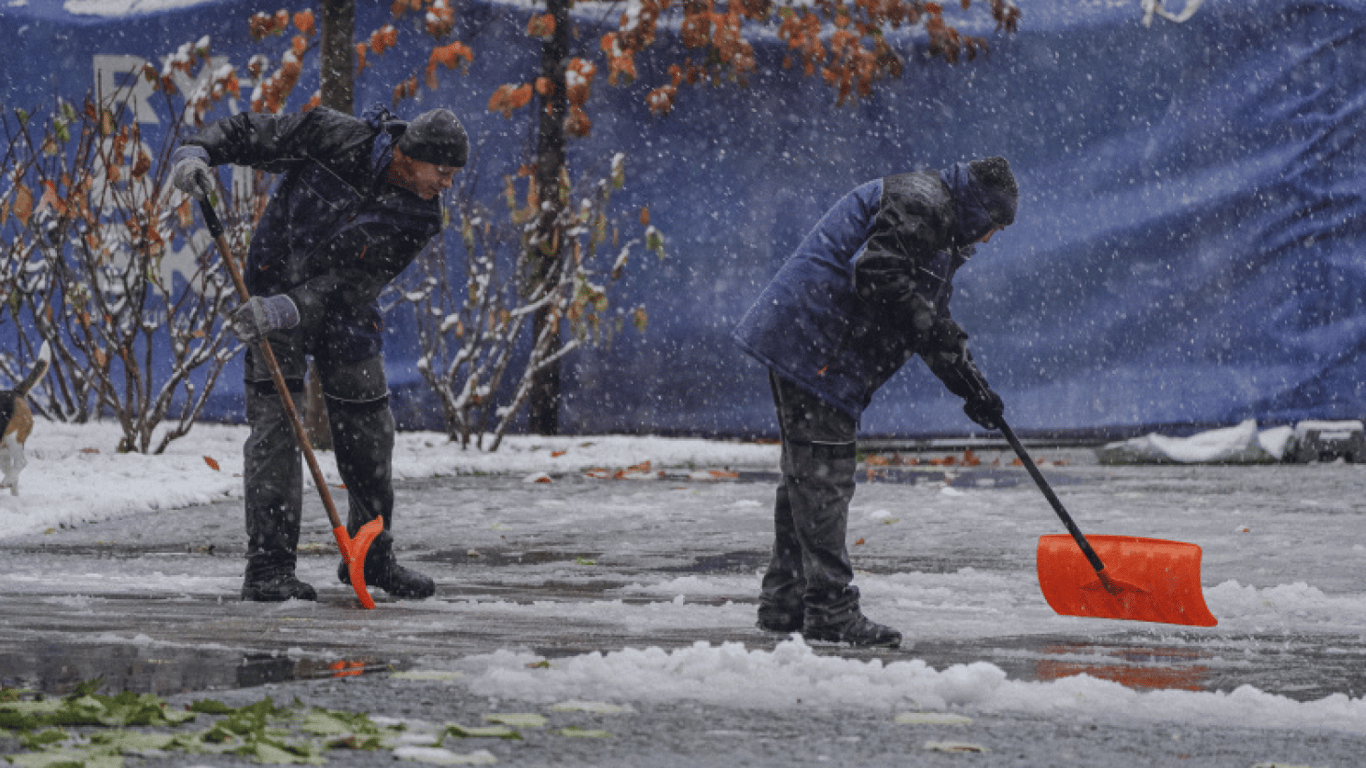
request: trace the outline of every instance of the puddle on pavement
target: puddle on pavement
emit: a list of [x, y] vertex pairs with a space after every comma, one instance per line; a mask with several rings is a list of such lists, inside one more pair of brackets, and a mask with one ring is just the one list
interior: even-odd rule
[[912, 653], [940, 670], [949, 665], [986, 660], [1004, 670], [1010, 679], [1047, 682], [1082, 674], [1117, 683], [1134, 690], [1180, 690], [1227, 693], [1245, 685], [1298, 701], [1314, 701], [1336, 693], [1359, 698], [1366, 689], [1366, 651], [1355, 637], [1316, 637], [1287, 644], [1285, 637], [1243, 637], [1237, 646], [1199, 643], [1168, 645], [1138, 635], [1083, 642], [1071, 638], [1041, 637], [990, 638], [979, 642], [917, 643]]
[[[958, 488], [1010, 488], [1033, 483], [1031, 477], [1020, 467], [919, 464], [921, 465], [860, 466], [854, 475], [856, 483], [915, 485], [924, 483], [945, 484]], [[588, 477], [580, 474], [550, 474], [552, 482], [580, 482], [593, 485], [605, 483], [622, 482], [700, 483], [704, 484], [725, 483], [775, 485], [782, 479], [779, 471], [757, 470], [719, 471], [713, 476], [664, 470], [654, 475], [621, 479]], [[1051, 486], [1068, 486], [1088, 483], [1085, 479], [1059, 472], [1049, 472], [1045, 466], [1045, 474]]]
[[[1314, 701], [1337, 693], [1360, 698], [1366, 691], [1366, 655], [1357, 638], [1315, 638], [1313, 643], [1286, 644], [1285, 638], [1244, 638], [1244, 646], [1165, 644], [1140, 636], [1091, 641], [1070, 638], [1027, 636], [983, 639], [979, 641], [922, 641], [903, 651], [816, 646], [817, 654], [880, 659], [885, 663], [920, 659], [936, 669], [982, 661], [997, 665], [1013, 680], [1049, 682], [1083, 674], [1138, 690], [1232, 691], [1244, 684], [1297, 701]], [[102, 693], [129, 691], [161, 695], [252, 688], [274, 683], [349, 677], [400, 670], [404, 662], [372, 658], [336, 659], [303, 658], [284, 653], [245, 653], [208, 648], [186, 649], [124, 645], [46, 643], [28, 652], [0, 652], [0, 686], [57, 695], [69, 693], [80, 683], [102, 677]], [[549, 657], [603, 650], [591, 644], [572, 650], [560, 647], [540, 651]]]
[[659, 567], [653, 570], [666, 572], [700, 574], [731, 573], [752, 574], [768, 565], [771, 554], [767, 551], [753, 550], [743, 550], [695, 557], [692, 563]]
[[602, 552], [569, 552], [554, 550], [501, 550], [489, 548], [483, 548], [476, 550], [444, 550], [422, 555], [418, 559], [423, 561], [447, 563], [453, 565], [479, 565], [491, 567], [502, 567], [524, 565], [531, 566], [557, 564], [590, 564], [601, 556]]
[[102, 693], [111, 694], [123, 691], [169, 695], [178, 693], [255, 687], [266, 684], [337, 677], [352, 677], [377, 672], [389, 672], [395, 668], [390, 662], [367, 658], [340, 660], [309, 659], [286, 654], [232, 652], [210, 648], [183, 649], [132, 645], [106, 645], [46, 643], [30, 652], [0, 652], [0, 686], [58, 695], [69, 693], [81, 682], [103, 678]]

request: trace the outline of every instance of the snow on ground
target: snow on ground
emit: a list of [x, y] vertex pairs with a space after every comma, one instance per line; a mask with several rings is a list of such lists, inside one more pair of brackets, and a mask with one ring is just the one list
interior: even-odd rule
[[[981, 661], [936, 670], [916, 658], [892, 662], [819, 654], [795, 638], [771, 650], [705, 642], [672, 651], [650, 646], [555, 660], [549, 668], [532, 668], [538, 657], [512, 648], [459, 660], [463, 684], [477, 693], [546, 702], [575, 698], [647, 702], [685, 700], [739, 707], [871, 707], [918, 711], [1013, 712], [1061, 716], [1086, 715], [1259, 727], [1327, 729], [1366, 734], [1366, 700], [1341, 693], [1302, 703], [1245, 686], [1230, 691], [1138, 690], [1083, 674], [1043, 681], [1012, 680], [996, 665]], [[470, 531], [501, 525], [503, 530], [612, 529], [617, 538], [679, 524], [746, 519], [743, 537], [760, 536], [772, 489], [753, 483], [678, 489], [667, 483], [618, 483], [603, 489], [535, 481], [548, 476], [623, 471], [701, 473], [728, 467], [773, 470], [777, 446], [648, 437], [511, 437], [497, 454], [462, 449], [437, 433], [401, 433], [394, 458], [397, 478], [493, 474], [519, 479], [510, 502], [471, 512]], [[1210, 571], [1225, 575], [1205, 584], [1205, 597], [1221, 625], [1196, 638], [1216, 638], [1225, 657], [1261, 633], [1318, 633], [1325, 636], [1366, 639], [1366, 594], [1344, 568], [1359, 573], [1365, 559], [1358, 508], [1305, 493], [1297, 502], [1340, 527], [1320, 534], [1319, 550], [1274, 537], [1304, 534], [1305, 517], [1283, 521], [1250, 507], [1172, 516], [1162, 524], [1200, 526]], [[240, 497], [243, 426], [200, 425], [161, 456], [117, 454], [118, 430], [107, 424], [80, 426], [40, 423], [31, 440], [18, 496], [0, 495], [0, 529], [7, 535]], [[914, 643], [917, 622], [931, 615], [938, 638], [978, 638], [1038, 634], [1088, 637], [1134, 630], [1129, 624], [1055, 616], [1037, 595], [1037, 581], [964, 566], [940, 571], [858, 575], [866, 604], [878, 606], [878, 619], [905, 628]], [[438, 621], [496, 611], [521, 612], [549, 621], [578, 612], [640, 628], [670, 629], [747, 626], [753, 607], [713, 598], [755, 592], [758, 578], [732, 574], [671, 575], [611, 589], [593, 602], [429, 600], [405, 605], [405, 610]], [[877, 547], [954, 550], [961, 536], [1020, 539], [1009, 509], [1038, 502], [1032, 487], [979, 490], [924, 483], [910, 486], [864, 485], [851, 509], [850, 536], [869, 540], [856, 558]], [[1096, 507], [1116, 533], [1140, 533], [1154, 525], [1143, 505], [1166, 505], [1160, 490], [1107, 486], [1064, 490], [1087, 518]], [[126, 578], [129, 592], [175, 584], [188, 592], [235, 592], [241, 569], [224, 564], [221, 572], [193, 576], [142, 572]], [[110, 572], [66, 575], [74, 601], [84, 589], [116, 592], [126, 565], [109, 563]], [[1287, 577], [1277, 557], [1322, 558], [1331, 566], [1319, 571], [1311, 563]], [[23, 580], [42, 576], [16, 572], [5, 575], [6, 589], [24, 591]], [[915, 525], [892, 525], [906, 507], [924, 512]], [[1034, 533], [1057, 521], [1031, 517], [1019, 527]], [[271, 610], [307, 614], [312, 604], [287, 604]], [[331, 482], [339, 482], [329, 453], [321, 459]], [[642, 595], [662, 598], [644, 604], [627, 598]], [[1248, 535], [1249, 523], [1268, 538]], [[1190, 639], [1173, 633], [1174, 646]], [[1177, 527], [1177, 538], [1196, 530]]]
[[736, 642], [713, 646], [701, 641], [691, 648], [667, 652], [658, 648], [632, 649], [555, 661], [548, 669], [536, 666], [540, 657], [503, 651], [466, 661], [483, 669], [468, 684], [473, 693], [549, 703], [572, 698], [656, 702], [685, 699], [732, 707], [781, 709], [797, 706], [865, 707], [884, 710], [1002, 712], [1144, 721], [1300, 729], [1327, 729], [1366, 734], [1366, 701], [1340, 694], [1309, 702], [1298, 702], [1244, 685], [1227, 694], [1164, 689], [1141, 692], [1084, 674], [1046, 682], [1011, 681], [999, 667], [986, 662], [956, 665], [937, 671], [920, 660], [886, 663], [817, 654], [797, 636], [769, 651], [748, 649]]
[[[240, 425], [198, 424], [187, 436], [172, 442], [162, 456], [116, 453], [121, 432], [113, 422], [83, 425], [40, 422], [27, 445], [28, 466], [20, 475], [18, 497], [0, 491], [0, 535], [30, 533], [66, 523], [92, 521], [241, 497], [242, 447], [248, 428]], [[463, 449], [438, 432], [402, 432], [397, 435], [393, 471], [396, 479], [479, 474], [509, 474], [525, 476], [530, 481], [543, 474], [587, 471], [599, 468], [618, 470], [652, 462], [654, 466], [715, 468], [736, 465], [771, 467], [777, 464], [777, 446], [698, 440], [616, 436], [596, 437], [508, 437], [497, 452]], [[319, 463], [329, 484], [341, 484], [330, 452], [318, 452]]]
[[121, 18], [143, 14], [149, 14], [192, 7], [206, 3], [210, 0], [67, 0], [63, 7], [69, 13], [76, 15], [96, 16], [110, 18]]

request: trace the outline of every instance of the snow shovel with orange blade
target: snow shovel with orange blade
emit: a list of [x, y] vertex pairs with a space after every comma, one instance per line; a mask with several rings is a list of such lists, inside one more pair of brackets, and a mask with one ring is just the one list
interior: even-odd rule
[[[360, 528], [353, 539], [342, 524], [302, 423], [288, 390], [287, 384], [268, 340], [263, 337], [257, 342], [262, 356], [271, 372], [276, 390], [279, 394], [332, 526], [333, 533], [347, 567], [350, 581], [363, 607], [370, 609], [375, 608], [375, 603], [368, 591], [364, 575], [364, 566], [369, 548], [377, 536], [383, 532], [383, 518], [377, 517]], [[207, 200], [200, 200], [201, 211], [225, 263], [240, 299], [245, 302], [251, 299], [241, 273], [226, 239], [222, 225], [211, 203]]]
[[1002, 420], [998, 427], [1071, 534], [1042, 535], [1037, 552], [1037, 574], [1046, 601], [1058, 614], [1210, 627], [1218, 623], [1205, 604], [1200, 583], [1201, 549], [1195, 544], [1148, 538], [1100, 535], [1086, 538], [1062, 505], [1009, 426]]

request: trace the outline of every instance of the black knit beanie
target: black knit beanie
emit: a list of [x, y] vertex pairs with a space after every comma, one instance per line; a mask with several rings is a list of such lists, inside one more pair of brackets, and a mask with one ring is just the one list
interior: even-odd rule
[[970, 172], [980, 186], [981, 201], [994, 225], [1005, 228], [1014, 222], [1018, 204], [1018, 187], [1008, 162], [1003, 156], [974, 159], [968, 165]]
[[466, 131], [452, 111], [442, 108], [423, 113], [413, 120], [399, 139], [397, 145], [403, 154], [413, 159], [438, 165], [462, 168], [467, 162], [469, 147]]

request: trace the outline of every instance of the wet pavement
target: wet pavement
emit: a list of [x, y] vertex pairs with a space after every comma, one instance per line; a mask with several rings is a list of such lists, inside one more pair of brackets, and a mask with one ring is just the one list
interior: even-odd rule
[[[130, 690], [164, 695], [291, 690], [327, 697], [332, 684], [384, 678], [390, 673], [513, 647], [554, 658], [635, 647], [685, 648], [701, 640], [770, 649], [784, 639], [752, 629], [755, 575], [767, 560], [767, 512], [774, 474], [749, 470], [727, 479], [726, 487], [680, 475], [635, 485], [561, 476], [553, 493], [532, 488], [518, 477], [462, 477], [400, 483], [398, 508], [410, 511], [409, 536], [400, 538], [403, 560], [437, 578], [439, 605], [389, 601], [377, 590], [378, 609], [362, 611], [349, 587], [335, 582], [336, 558], [320, 507], [309, 502], [298, 570], [320, 591], [318, 604], [255, 605], [237, 601], [242, 555], [240, 501], [232, 501], [0, 540], [0, 568], [11, 587], [0, 599], [0, 685], [63, 694], [82, 681], [103, 676], [107, 691]], [[1359, 633], [1279, 628], [1233, 632], [1105, 622], [1080, 632], [936, 636], [931, 629], [903, 626], [912, 642], [898, 650], [817, 649], [818, 653], [887, 661], [921, 659], [935, 668], [988, 661], [1016, 680], [1054, 680], [1083, 673], [1140, 690], [1231, 691], [1245, 684], [1299, 701], [1366, 694], [1366, 643]], [[1291, 485], [1300, 504], [1360, 526], [1360, 503], [1335, 501], [1354, 491], [1363, 474], [1350, 467], [1318, 472], [1311, 489], [1288, 474], [1274, 476], [1228, 468], [1200, 476], [1187, 469], [1056, 467], [1047, 473], [1077, 510], [1117, 496], [1166, 509], [1199, 509], [1217, 496], [1258, 525], [1257, 500]], [[1003, 544], [1017, 533], [968, 530], [936, 536], [929, 547], [871, 542], [854, 553], [862, 574], [955, 573], [965, 568], [1009, 572], [1029, 567], [1030, 548]], [[860, 512], [897, 503], [899, 488], [921, 484], [1002, 491], [1006, 506], [1035, 492], [1024, 472], [998, 465], [973, 468], [877, 467], [861, 473]], [[627, 610], [680, 600], [631, 587], [652, 580], [689, 576], [729, 577], [737, 587], [730, 594], [688, 595], [689, 604], [730, 608], [736, 620], [717, 626], [639, 624], [577, 608], [609, 601]], [[678, 526], [662, 525], [656, 515], [621, 521], [612, 504], [630, 505], [639, 493], [656, 499], [665, 487], [683, 501]], [[1311, 561], [1294, 574], [1265, 573], [1264, 585], [1306, 580], [1329, 589], [1348, 589], [1359, 577]], [[1256, 584], [1245, 561], [1217, 545], [1207, 548], [1205, 586], [1233, 578]], [[723, 500], [743, 505], [744, 515], [704, 520], [680, 537], [690, 504], [714, 508]], [[577, 510], [602, 498], [601, 526], [556, 517], [563, 504]], [[480, 504], [505, 504], [496, 514], [450, 520], [451, 508], [474, 509]], [[1055, 532], [1055, 522], [1032, 509], [1025, 528], [1030, 534]], [[1363, 745], [1360, 737], [1332, 735], [1329, 755]], [[545, 606], [555, 609], [518, 611], [508, 606]], [[865, 523], [869, 538], [887, 527]]]

